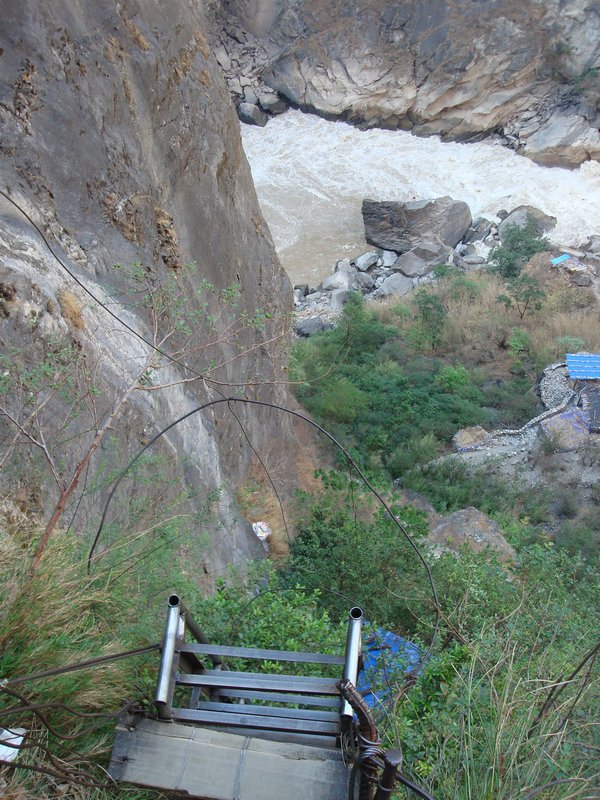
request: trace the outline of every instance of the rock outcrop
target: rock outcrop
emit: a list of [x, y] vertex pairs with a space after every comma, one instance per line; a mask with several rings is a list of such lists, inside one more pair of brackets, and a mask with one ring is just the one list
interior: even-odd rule
[[515, 226], [519, 228], [524, 228], [529, 224], [532, 228], [532, 234], [538, 237], [542, 237], [553, 229], [557, 222], [556, 218], [545, 214], [533, 206], [525, 205], [513, 209], [501, 222], [498, 227], [499, 236], [501, 241], [505, 238], [506, 233], [510, 226]]
[[501, 561], [508, 562], [514, 561], [516, 557], [514, 549], [506, 540], [498, 524], [477, 509], [470, 507], [450, 514], [437, 520], [432, 524], [428, 540], [436, 553], [451, 552], [458, 555], [462, 547], [466, 546], [475, 552], [479, 552], [488, 548], [496, 553]]
[[[0, 169], [2, 190], [34, 221], [64, 264], [62, 268], [27, 218], [7, 199], [0, 197], [1, 349], [25, 369], [55, 361], [63, 351], [89, 371], [89, 399], [70, 426], [60, 453], [63, 466], [75, 464], [110, 406], [134, 382], [125, 408], [92, 459], [92, 468], [118, 469], [161, 428], [208, 399], [239, 391], [251, 381], [250, 397], [287, 401], [286, 391], [268, 386], [269, 381], [284, 379], [285, 324], [278, 313], [287, 309], [291, 292], [261, 216], [240, 139], [238, 119], [206, 36], [206, 23], [197, 6], [177, 2], [164, 7], [148, 0], [131, 0], [118, 4], [6, 0], [0, 34]], [[204, 565], [195, 563], [196, 574], [208, 573], [261, 552], [254, 534], [235, 511], [234, 494], [252, 459], [245, 435], [258, 450], [268, 446], [271, 464], [285, 461], [290, 450], [290, 425], [282, 418], [236, 405], [237, 422], [223, 406], [192, 417], [184, 427], [174, 429], [154, 447], [164, 465], [144, 489], [148, 504], [184, 496], [196, 531], [209, 536]], [[41, 511], [48, 512], [56, 501], [56, 486], [44, 466], [28, 471], [28, 448], [22, 447], [23, 456], [4, 463], [3, 492], [19, 493], [21, 483], [32, 480]], [[170, 312], [173, 326], [161, 349], [178, 354], [180, 365], [156, 355], [115, 317], [151, 341]], [[86, 519], [97, 517], [103, 489], [82, 503], [75, 526], [84, 529]], [[58, 440], [57, 416], [47, 420], [46, 440]], [[175, 306], [161, 310], [159, 290], [169, 292]], [[200, 514], [210, 493], [215, 498], [210, 511]]]
[[527, 0], [456, 0], [407, 0], [391, 5], [380, 0], [309, 0], [300, 4], [289, 0], [228, 0], [227, 10], [239, 27], [229, 39], [235, 48], [249, 34], [257, 40], [261, 56], [258, 72], [266, 84], [294, 105], [326, 116], [342, 118], [363, 125], [411, 130], [420, 135], [438, 134], [449, 139], [467, 140], [491, 132], [503, 133], [508, 144], [542, 163], [573, 165], [600, 156], [600, 114], [597, 70], [600, 53], [600, 5], [586, 0]]
[[[460, 242], [472, 223], [472, 217], [468, 204], [446, 196], [437, 199], [406, 202], [384, 202], [365, 199], [362, 204], [362, 212], [365, 229], [365, 238], [369, 244], [399, 253], [405, 253], [420, 244], [423, 252], [415, 254], [429, 260], [439, 259], [443, 254], [437, 245], [453, 248]], [[423, 243], [426, 236], [430, 254], [425, 254]]]

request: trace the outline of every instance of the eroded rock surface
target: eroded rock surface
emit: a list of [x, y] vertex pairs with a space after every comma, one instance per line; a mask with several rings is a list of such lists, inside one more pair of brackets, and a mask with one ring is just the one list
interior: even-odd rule
[[600, 5], [584, 0], [452, 0], [406, 0], [391, 5], [380, 0], [311, 0], [301, 3], [290, 0], [228, 0], [227, 11], [239, 27], [230, 38], [237, 48], [247, 30], [261, 48], [259, 70], [264, 82], [293, 104], [326, 116], [340, 117], [362, 125], [412, 130], [419, 135], [439, 134], [446, 138], [464, 140], [494, 131], [505, 135], [508, 143], [541, 163], [573, 165], [600, 156], [600, 118], [597, 70], [600, 53]]
[[[287, 400], [285, 390], [259, 384], [284, 378], [285, 322], [278, 313], [289, 308], [290, 285], [280, 266], [261, 215], [240, 140], [238, 121], [219, 67], [206, 38], [206, 23], [197, 6], [177, 2], [164, 6], [145, 0], [128, 0], [119, 4], [6, 0], [0, 34], [0, 187], [32, 217], [81, 286], [54, 259], [34, 228], [9, 201], [0, 197], [0, 258], [2, 285], [0, 346], [3, 353], [18, 352], [24, 366], [46, 362], [58, 347], [81, 353], [94, 375], [94, 407], [99, 419], [152, 352], [85, 292], [84, 285], [132, 328], [151, 340], [160, 317], [124, 277], [128, 265], [138, 264], [139, 278], [157, 286], [169, 278], [174, 296], [205, 331], [192, 353], [184, 326], [161, 345], [206, 377], [202, 380], [157, 356], [155, 368], [141, 376], [114, 428], [117, 445], [106, 439], [91, 463], [115, 469], [165, 425], [207, 400], [240, 390], [231, 386], [252, 382], [252, 397]], [[194, 563], [195, 574], [209, 574], [258, 552], [256, 538], [234, 507], [235, 485], [243, 478], [252, 457], [238, 424], [223, 406], [192, 418], [186, 427], [174, 429], [156, 446], [166, 465], [146, 488], [148, 504], [162, 497], [165, 504], [182, 493], [189, 498], [187, 512], [197, 516], [196, 535], [208, 536], [205, 565]], [[237, 413], [256, 449], [268, 446], [273, 464], [290, 452], [290, 428], [283, 418], [237, 406]], [[90, 421], [82, 412], [81, 422], [73, 422], [63, 454], [66, 464], [77, 463]], [[43, 512], [56, 502], [56, 486], [41, 469], [36, 490]], [[17, 465], [3, 471], [3, 491], [18, 491], [26, 471]], [[99, 509], [85, 500], [76, 523], [77, 530]], [[189, 380], [165, 391], [151, 391], [154, 382], [176, 383]], [[209, 494], [215, 497], [211, 511], [200, 515]], [[49, 421], [48, 439], [58, 434]], [[258, 313], [261, 324], [248, 323]]]

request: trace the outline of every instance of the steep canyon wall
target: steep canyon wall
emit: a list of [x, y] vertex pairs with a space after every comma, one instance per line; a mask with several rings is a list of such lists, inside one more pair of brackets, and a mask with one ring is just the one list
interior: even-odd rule
[[[118, 469], [162, 427], [203, 402], [229, 394], [288, 402], [284, 373], [290, 289], [261, 216], [240, 139], [238, 119], [206, 38], [206, 23], [197, 4], [127, 0], [118, 4], [6, 0], [0, 34], [0, 188], [32, 218], [76, 280], [54, 258], [34, 228], [10, 201], [0, 196], [0, 344], [4, 360], [3, 408], [19, 418], [21, 435], [6, 416], [2, 416], [3, 498], [17, 498], [23, 512], [49, 513], [57, 499], [57, 484], [39, 441], [41, 435], [48, 444], [59, 480], [68, 476], [119, 399], [125, 399], [91, 460], [90, 476], [102, 465], [106, 474]], [[204, 568], [209, 577], [231, 562], [264, 552], [235, 507], [235, 493], [254, 459], [247, 437], [258, 451], [268, 451], [270, 464], [293, 471], [290, 424], [282, 417], [236, 405], [244, 431], [223, 405], [196, 416], [154, 446], [163, 459], [137, 488], [149, 505], [184, 495], [192, 517], [212, 491], [214, 501]], [[96, 522], [108, 486], [84, 497], [74, 524], [81, 531]], [[149, 342], [159, 341], [194, 373], [157, 355], [99, 305], [83, 286]], [[52, 375], [63, 375], [63, 386], [52, 385]], [[78, 414], [68, 410], [77, 392]]]

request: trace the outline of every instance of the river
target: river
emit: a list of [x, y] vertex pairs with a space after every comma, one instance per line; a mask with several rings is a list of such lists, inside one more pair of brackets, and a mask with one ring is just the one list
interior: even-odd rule
[[600, 163], [591, 161], [574, 170], [539, 166], [501, 145], [492, 141], [470, 144], [440, 142], [439, 137], [419, 138], [405, 132], [376, 130], [362, 131], [343, 122], [333, 122], [292, 110], [271, 120], [265, 128], [242, 125], [243, 146], [250, 164], [261, 208], [270, 228], [280, 258], [293, 283], [319, 284], [339, 258], [357, 255], [367, 250], [360, 209], [363, 198], [404, 201], [448, 196], [468, 202], [473, 215], [493, 218], [500, 209], [510, 210], [521, 204], [530, 204], [557, 218], [557, 226], [549, 236], [554, 245], [576, 246], [586, 241], [591, 234], [600, 233]]

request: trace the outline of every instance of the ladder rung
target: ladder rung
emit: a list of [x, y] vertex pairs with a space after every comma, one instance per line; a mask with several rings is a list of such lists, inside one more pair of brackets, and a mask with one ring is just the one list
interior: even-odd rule
[[301, 694], [330, 695], [339, 696], [339, 692], [335, 684], [334, 679], [276, 674], [249, 673], [217, 670], [207, 670], [198, 674], [184, 674], [178, 673], [176, 682], [180, 685], [197, 686], [208, 686], [263, 690], [272, 690], [280, 692], [291, 692]]
[[173, 709], [173, 719], [175, 720], [215, 725], [226, 725], [236, 727], [247, 727], [277, 731], [294, 732], [336, 736], [339, 732], [339, 722], [330, 722], [300, 719], [288, 717], [269, 717], [245, 713], [195, 710], [187, 709]]
[[255, 700], [268, 701], [273, 703], [278, 702], [291, 704], [335, 708], [339, 707], [340, 702], [340, 698], [332, 696], [324, 697], [306, 695], [288, 694], [279, 694], [274, 692], [228, 689], [219, 690], [219, 696]]
[[242, 658], [282, 661], [302, 663], [313, 663], [333, 665], [342, 665], [346, 662], [343, 656], [328, 654], [289, 651], [255, 648], [227, 646], [190, 642], [180, 646], [180, 652]]
[[339, 722], [339, 714], [332, 711], [325, 711], [269, 706], [262, 706], [251, 704], [227, 703], [204, 701], [200, 701], [197, 706], [198, 710], [229, 713], [234, 712], [263, 716], [284, 717], [288, 717], [308, 720], [334, 722]]

